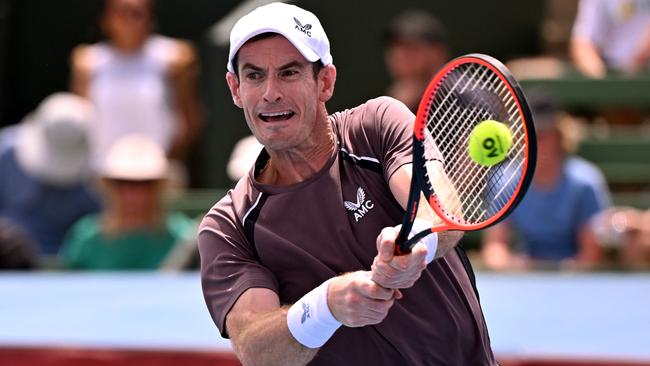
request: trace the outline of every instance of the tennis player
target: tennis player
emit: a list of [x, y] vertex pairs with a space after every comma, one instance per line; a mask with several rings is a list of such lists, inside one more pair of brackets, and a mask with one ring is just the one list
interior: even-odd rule
[[[462, 235], [456, 232], [433, 233], [417, 244], [409, 255], [393, 257], [398, 222], [402, 219], [409, 190], [413, 114], [400, 102], [388, 97], [375, 98], [357, 107], [328, 115], [325, 104], [333, 95], [336, 77], [328, 39], [316, 15], [292, 5], [273, 3], [256, 9], [238, 20], [231, 32], [226, 78], [235, 104], [243, 110], [247, 124], [264, 148], [249, 173], [210, 210], [200, 226], [199, 241], [203, 293], [211, 316], [224, 337], [229, 337], [239, 358], [247, 365], [495, 365], [469, 262], [456, 244]], [[419, 229], [431, 226], [431, 216], [418, 221]]]

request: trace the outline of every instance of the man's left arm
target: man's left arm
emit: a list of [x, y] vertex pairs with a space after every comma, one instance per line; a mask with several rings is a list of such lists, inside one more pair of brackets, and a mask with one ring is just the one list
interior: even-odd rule
[[[400, 167], [391, 177], [389, 181], [389, 186], [394, 197], [405, 210], [409, 194], [412, 172], [412, 164], [407, 164]], [[435, 255], [435, 259], [443, 256], [455, 247], [463, 235], [463, 232], [457, 231], [443, 231], [438, 233], [438, 246]], [[435, 213], [423, 196], [418, 209], [417, 217], [431, 223], [431, 227], [440, 225], [443, 223], [439, 216]], [[446, 179], [442, 165], [439, 161], [434, 160], [427, 163], [437, 165], [434, 169], [441, 173], [436, 176], [432, 182], [434, 187], [439, 187], [438, 189], [452, 186], [449, 184], [436, 183]], [[446, 193], [440, 192], [439, 197], [457, 197], [453, 192]], [[447, 202], [448, 206], [453, 207], [458, 205], [451, 202]]]
[[[427, 264], [426, 260], [429, 248], [421, 242], [414, 246], [411, 253], [401, 256], [394, 256], [395, 241], [399, 230], [395, 227], [388, 227], [383, 230], [377, 239], [377, 247], [378, 253], [373, 262], [372, 269], [372, 279], [381, 286], [389, 288], [410, 288], [420, 276]], [[404, 209], [406, 209], [409, 193], [412, 170], [411, 164], [406, 164], [397, 169], [389, 181], [389, 186], [395, 198]], [[434, 259], [443, 256], [455, 247], [464, 234], [458, 231], [443, 231], [438, 233], [438, 243]], [[430, 223], [432, 227], [439, 225], [442, 221], [429, 206], [426, 200], [422, 199], [418, 209], [417, 217]], [[429, 164], [442, 164], [437, 161], [433, 161]]]

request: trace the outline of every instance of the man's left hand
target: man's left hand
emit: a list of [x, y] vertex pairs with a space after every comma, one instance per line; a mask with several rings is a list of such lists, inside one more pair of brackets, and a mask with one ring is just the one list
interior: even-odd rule
[[395, 256], [395, 243], [399, 230], [394, 227], [388, 227], [383, 229], [377, 239], [377, 247], [378, 253], [374, 259], [371, 270], [372, 274], [371, 279], [382, 287], [396, 289], [410, 288], [421, 275], [422, 271], [426, 268], [427, 247], [421, 243], [417, 243], [409, 254], [400, 256]]

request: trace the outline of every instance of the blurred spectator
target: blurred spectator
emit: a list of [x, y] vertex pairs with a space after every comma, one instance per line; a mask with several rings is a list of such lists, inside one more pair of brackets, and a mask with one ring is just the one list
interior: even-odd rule
[[33, 113], [27, 116], [18, 126], [12, 129], [16, 139], [0, 156], [0, 216], [20, 228], [36, 243], [39, 254], [52, 255], [57, 253], [66, 232], [76, 220], [87, 214], [99, 211], [100, 207], [99, 198], [92, 190], [87, 180], [88, 175], [88, 131], [92, 118], [92, 110], [90, 105], [80, 97], [67, 93], [56, 93], [46, 98]]
[[227, 173], [230, 179], [236, 182], [242, 177], [246, 175], [253, 166], [259, 154], [263, 147], [253, 135], [249, 135], [239, 140], [235, 146], [230, 156], [227, 166]]
[[34, 268], [37, 262], [37, 258], [34, 244], [24, 232], [18, 227], [6, 220], [0, 218], [0, 270], [21, 270]]
[[650, 58], [650, 0], [580, 0], [578, 11], [573, 30], [571, 44], [571, 55], [578, 70], [587, 76], [599, 78], [604, 77], [609, 70], [631, 74], [648, 69]]
[[636, 217], [631, 217], [632, 225], [631, 224], [627, 231], [627, 235], [629, 236], [629, 241], [623, 248], [621, 259], [623, 265], [629, 268], [650, 269], [650, 210], [636, 210], [634, 213]]
[[8, 150], [13, 147], [14, 147], [17, 139], [18, 132], [20, 129], [20, 125], [11, 125], [0, 129], [0, 155], [1, 155]]
[[75, 269], [113, 270], [124, 269], [154, 269], [159, 267], [177, 243], [186, 240], [188, 235], [194, 235], [193, 223], [181, 213], [167, 213], [163, 206], [163, 195], [165, 180], [168, 173], [168, 162], [162, 149], [147, 137], [142, 135], [129, 135], [119, 140], [110, 150], [100, 172], [106, 197], [106, 207], [102, 215], [91, 215], [83, 218], [72, 227], [62, 249], [62, 261], [65, 267]]
[[619, 252], [620, 262], [624, 267], [632, 269], [646, 269], [650, 268], [650, 210], [641, 210], [630, 207], [613, 207], [604, 211], [595, 218], [592, 223], [593, 229], [601, 246], [608, 248], [616, 248]]
[[385, 55], [385, 60], [392, 82], [387, 91], [387, 95], [391, 96], [403, 102], [415, 113], [422, 95], [432, 77], [449, 59], [449, 53], [447, 39], [447, 31], [441, 22], [430, 14], [420, 10], [407, 10], [400, 14], [391, 21], [386, 30], [385, 37], [386, 48]]
[[[572, 156], [567, 146], [566, 136], [561, 123], [563, 116], [552, 99], [537, 89], [527, 93], [536, 128], [538, 144], [538, 158], [535, 174], [531, 185], [524, 199], [507, 220], [489, 229], [484, 232], [482, 253], [485, 266], [492, 269], [521, 269], [533, 266], [563, 266], [583, 268], [599, 264], [602, 256], [602, 252], [589, 221], [609, 205], [610, 198], [608, 189], [602, 173], [592, 164], [576, 156]], [[510, 247], [513, 243], [512, 230], [519, 234], [520, 244], [518, 254], [511, 254]]]
[[198, 67], [194, 48], [187, 42], [152, 33], [155, 21], [153, 12], [154, 0], [105, 0], [101, 20], [101, 28], [106, 40], [92, 45], [79, 45], [72, 53], [72, 73], [71, 88], [77, 94], [88, 97], [97, 108], [98, 122], [94, 132], [94, 164], [101, 164], [110, 148], [119, 138], [132, 133], [144, 134], [160, 145], [171, 159], [183, 160], [187, 158], [193, 143], [197, 139], [200, 126], [200, 116], [196, 92]]

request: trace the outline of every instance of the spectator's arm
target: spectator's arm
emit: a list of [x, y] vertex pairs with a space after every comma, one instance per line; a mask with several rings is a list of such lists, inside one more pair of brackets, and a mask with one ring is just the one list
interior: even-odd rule
[[89, 45], [79, 45], [72, 50], [71, 60], [70, 91], [83, 97], [88, 97], [88, 88], [92, 66], [92, 62]]
[[647, 67], [650, 59], [650, 25], [645, 30], [643, 37], [642, 37], [638, 46], [637, 51], [632, 60], [632, 64], [627, 67], [627, 72], [631, 73], [635, 73], [644, 71]]
[[180, 124], [177, 134], [172, 146], [171, 157], [182, 159], [187, 157], [190, 147], [196, 140], [199, 134], [201, 126], [201, 113], [198, 95], [197, 91], [198, 87], [198, 80], [199, 66], [198, 61], [194, 47], [190, 43], [183, 41], [178, 41], [177, 52], [170, 65], [170, 78], [174, 92], [177, 109], [178, 117]]
[[577, 69], [586, 76], [596, 78], [603, 78], [606, 74], [606, 67], [595, 44], [590, 39], [579, 37], [571, 39], [570, 49], [570, 53], [573, 61]]
[[578, 263], [578, 266], [587, 268], [595, 266], [599, 264], [603, 258], [602, 250], [598, 243], [596, 236], [590, 224], [586, 223], [579, 228], [578, 235], [579, 250], [576, 259]]
[[570, 55], [574, 64], [579, 71], [589, 77], [600, 78], [604, 77], [606, 73], [606, 65], [597, 46], [597, 40], [602, 38], [606, 31], [608, 22], [605, 12], [605, 1], [595, 0], [581, 0], [578, 5], [578, 9], [574, 23], [572, 33], [570, 44]]

